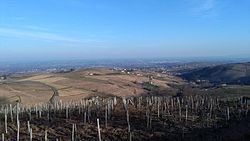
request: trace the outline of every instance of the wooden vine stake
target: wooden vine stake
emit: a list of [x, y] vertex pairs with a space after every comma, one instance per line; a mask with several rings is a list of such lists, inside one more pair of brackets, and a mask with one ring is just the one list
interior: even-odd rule
[[46, 129], [45, 132], [45, 141], [48, 141], [48, 136], [47, 138], [48, 134]]
[[10, 110], [11, 122], [13, 122], [13, 115], [12, 104], [10, 104]]
[[16, 112], [16, 118], [17, 124], [18, 126], [19, 118], [19, 103], [17, 103]]
[[5, 141], [5, 137], [3, 132], [2, 135], [2, 141]]
[[8, 133], [7, 126], [7, 109], [5, 109], [5, 133], [7, 134]]
[[227, 120], [230, 120], [230, 111], [228, 106], [227, 109]]
[[19, 141], [20, 137], [19, 139], [20, 131], [20, 122], [21, 121], [17, 120], [17, 141]]
[[185, 110], [186, 108], [185, 116], [186, 122], [187, 124], [188, 114], [188, 107], [189, 106], [185, 105]]
[[85, 110], [84, 115], [84, 125], [86, 125], [87, 119], [87, 114]]
[[31, 130], [30, 126], [30, 122], [28, 120], [27, 123], [28, 133], [30, 133], [30, 128]]
[[69, 110], [67, 105], [66, 107], [66, 119], [68, 119], [69, 115]]
[[76, 124], [72, 124], [72, 141], [76, 140], [75, 139], [76, 126]]
[[106, 104], [105, 109], [105, 128], [107, 128], [107, 124], [108, 116], [108, 106]]
[[129, 114], [128, 108], [128, 104], [125, 98], [123, 98], [123, 102], [126, 113], [128, 128], [128, 135], [129, 141], [132, 141], [132, 137], [130, 125]]
[[100, 128], [99, 119], [97, 119], [97, 122], [98, 134], [99, 141], [101, 141], [101, 135]]
[[30, 141], [32, 141], [32, 127], [30, 130]]
[[72, 124], [72, 139], [70, 140], [74, 141], [74, 124]]

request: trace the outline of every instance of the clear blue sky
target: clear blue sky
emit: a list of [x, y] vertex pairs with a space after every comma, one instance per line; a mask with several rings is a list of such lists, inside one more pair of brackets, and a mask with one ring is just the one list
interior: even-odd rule
[[0, 60], [17, 59], [64, 59], [81, 58], [85, 59], [100, 58], [139, 58], [162, 57], [182, 57], [207, 56], [250, 55], [250, 0], [0, 0]]

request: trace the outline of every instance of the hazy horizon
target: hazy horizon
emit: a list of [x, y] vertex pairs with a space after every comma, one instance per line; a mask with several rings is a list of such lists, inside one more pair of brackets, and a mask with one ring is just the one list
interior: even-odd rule
[[250, 14], [250, 1], [244, 0], [240, 1], [228, 0], [181, 0], [173, 1], [131, 0], [122, 1], [108, 0], [87, 0], [83, 1], [79, 0], [47, 0], [39, 1], [25, 0], [21, 1], [15, 0], [10, 1], [0, 0], [0, 59], [5, 61], [20, 60], [59, 60], [82, 59], [98, 59], [139, 58], [198, 57], [245, 57], [250, 56]]

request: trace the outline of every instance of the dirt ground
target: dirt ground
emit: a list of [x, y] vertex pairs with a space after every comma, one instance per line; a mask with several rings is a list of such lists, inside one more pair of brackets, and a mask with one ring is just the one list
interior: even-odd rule
[[[79, 113], [78, 108], [73, 108], [69, 110], [70, 112], [68, 120], [65, 117], [65, 109], [60, 111], [50, 111], [49, 119], [47, 115], [49, 112], [42, 113], [42, 118], [37, 118], [35, 113], [33, 112], [30, 119], [28, 113], [20, 114], [20, 141], [29, 140], [29, 135], [27, 127], [27, 121], [29, 120], [31, 125], [34, 141], [40, 141], [44, 140], [45, 129], [47, 131], [49, 140], [54, 140], [58, 139], [64, 141], [71, 140], [72, 134], [72, 124], [76, 124], [76, 130], [74, 136], [76, 141], [81, 141], [85, 140], [94, 141], [98, 140], [98, 134], [96, 120], [98, 117], [100, 120], [101, 134], [102, 140], [113, 141], [128, 141], [128, 131], [126, 117], [126, 113], [120, 101], [118, 101], [119, 104], [115, 107], [110, 117], [107, 121], [107, 128], [105, 125], [105, 116], [104, 107], [102, 106], [100, 111], [92, 110], [90, 119], [85, 124], [83, 113]], [[250, 116], [245, 117], [240, 120], [233, 119], [227, 122], [224, 121], [216, 123], [216, 126], [212, 125], [208, 126], [204, 125], [202, 120], [196, 120], [195, 122], [189, 119], [185, 122], [184, 118], [180, 121], [176, 114], [172, 113], [172, 116], [165, 117], [163, 116], [157, 117], [156, 111], [152, 113], [152, 128], [147, 128], [147, 119], [145, 115], [145, 108], [140, 109], [130, 106], [129, 111], [130, 122], [132, 133], [132, 140], [135, 141], [248, 141], [250, 138]], [[17, 128], [15, 119], [12, 123], [8, 118], [8, 133], [6, 134], [6, 138], [14, 140], [16, 139]], [[1, 132], [4, 132], [4, 127], [0, 126]], [[4, 121], [2, 116], [2, 121]]]

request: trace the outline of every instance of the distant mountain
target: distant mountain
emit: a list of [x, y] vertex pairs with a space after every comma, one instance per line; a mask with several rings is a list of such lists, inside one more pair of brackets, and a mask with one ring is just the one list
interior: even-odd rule
[[211, 67], [207, 67], [199, 69], [193, 70], [183, 73], [180, 75], [181, 77], [190, 81], [204, 80], [208, 80], [208, 81], [213, 83], [220, 84], [226, 83], [227, 84], [246, 84], [250, 85], [250, 62], [246, 63], [242, 63], [228, 64], [215, 66]]

